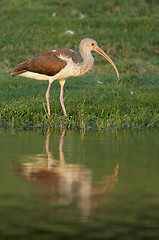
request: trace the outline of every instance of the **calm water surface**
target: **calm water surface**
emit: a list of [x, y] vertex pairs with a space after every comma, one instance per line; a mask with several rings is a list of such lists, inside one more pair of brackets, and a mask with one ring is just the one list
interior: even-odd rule
[[129, 130], [115, 133], [111, 131], [103, 131], [99, 132], [95, 131], [81, 132], [60, 131], [44, 132], [19, 132], [13, 131], [5, 132], [1, 129], [0, 137], [0, 239], [83, 239], [123, 239], [159, 239], [159, 129], [152, 129], [150, 130], [135, 131]]

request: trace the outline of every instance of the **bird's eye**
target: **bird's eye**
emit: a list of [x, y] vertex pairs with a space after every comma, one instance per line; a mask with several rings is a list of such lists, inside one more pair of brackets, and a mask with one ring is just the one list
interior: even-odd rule
[[92, 47], [93, 46], [96, 44], [92, 43]]

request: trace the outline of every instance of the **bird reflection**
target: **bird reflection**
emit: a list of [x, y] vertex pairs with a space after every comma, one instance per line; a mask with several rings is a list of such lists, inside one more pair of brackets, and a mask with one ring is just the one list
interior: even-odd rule
[[[71, 203], [76, 199], [77, 201], [77, 205], [80, 210], [82, 217], [87, 218], [91, 215], [92, 210], [94, 210], [102, 200], [106, 201], [104, 194], [108, 192], [114, 188], [118, 179], [118, 171], [119, 165], [118, 163], [113, 171], [112, 175], [108, 176], [104, 176], [99, 182], [93, 183], [93, 177], [92, 170], [83, 165], [79, 164], [72, 164], [65, 161], [63, 150], [64, 138], [65, 134], [65, 130], [61, 133], [59, 144], [59, 159], [55, 159], [52, 153], [49, 149], [50, 131], [48, 128], [45, 146], [46, 154], [38, 154], [31, 156], [27, 156], [16, 168], [16, 173], [21, 176], [22, 176], [27, 180], [33, 182], [46, 189], [47, 188], [51, 192], [52, 200], [61, 204], [67, 205]], [[82, 138], [83, 140], [83, 133]]]

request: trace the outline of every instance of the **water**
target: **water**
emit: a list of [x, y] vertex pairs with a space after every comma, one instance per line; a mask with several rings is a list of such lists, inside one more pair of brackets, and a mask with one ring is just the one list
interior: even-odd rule
[[120, 131], [116, 133], [112, 131], [104, 131], [98, 132], [94, 131], [82, 132], [61, 131], [45, 132], [22, 132], [11, 131], [6, 133], [3, 131], [0, 132], [0, 150], [1, 154], [0, 161], [0, 233], [1, 239], [64, 239], [137, 239], [159, 239], [159, 129], [151, 129], [153, 130], [131, 131], [133, 130]]

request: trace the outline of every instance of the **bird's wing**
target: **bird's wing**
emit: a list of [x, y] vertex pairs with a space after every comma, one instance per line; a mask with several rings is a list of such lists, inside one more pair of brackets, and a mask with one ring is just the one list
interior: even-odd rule
[[70, 57], [75, 64], [80, 63], [83, 61], [83, 60], [79, 54], [80, 53], [78, 53], [75, 51], [71, 49], [57, 49], [56, 51], [55, 49], [55, 54], [57, 57], [61, 57], [59, 56], [64, 57], [69, 59]]
[[17, 66], [11, 76], [17, 76], [23, 73], [28, 71], [36, 73], [43, 74], [50, 76], [54, 76], [56, 74], [63, 68], [66, 66], [67, 62], [64, 61], [56, 56], [56, 50], [49, 50], [34, 57], [25, 61]]

